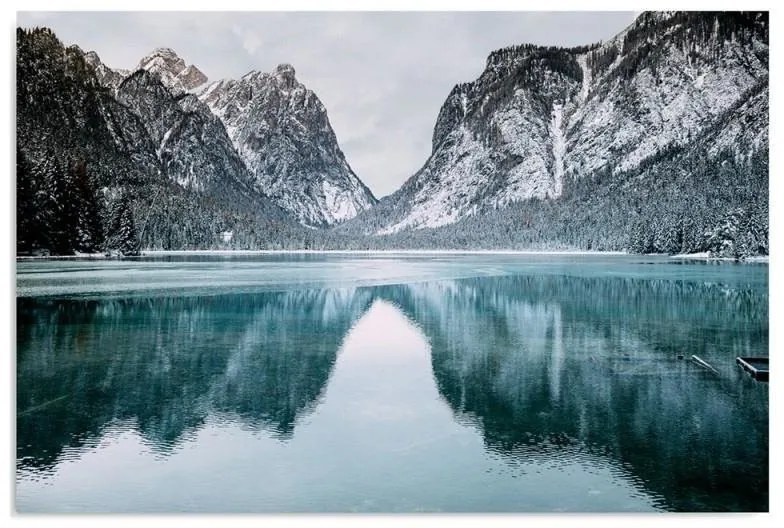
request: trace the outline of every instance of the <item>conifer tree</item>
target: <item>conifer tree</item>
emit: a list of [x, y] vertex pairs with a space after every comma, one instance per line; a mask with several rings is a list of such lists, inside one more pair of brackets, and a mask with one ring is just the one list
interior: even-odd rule
[[17, 144], [16, 157], [16, 170], [17, 208], [16, 212], [17, 248], [17, 253], [28, 253], [41, 246], [41, 223], [39, 217], [39, 209], [36, 203], [36, 182], [33, 176], [33, 169], [24, 153]]
[[119, 199], [115, 201], [110, 210], [110, 216], [105, 241], [105, 248], [107, 252], [114, 253], [125, 256], [131, 256], [138, 255], [140, 251], [140, 243], [137, 234], [130, 201], [127, 195], [123, 194]]
[[84, 252], [92, 252], [101, 247], [103, 240], [102, 226], [94, 189], [87, 172], [87, 164], [83, 161], [77, 161], [71, 166], [72, 176], [75, 187], [77, 203], [76, 229], [75, 236], [75, 249]]

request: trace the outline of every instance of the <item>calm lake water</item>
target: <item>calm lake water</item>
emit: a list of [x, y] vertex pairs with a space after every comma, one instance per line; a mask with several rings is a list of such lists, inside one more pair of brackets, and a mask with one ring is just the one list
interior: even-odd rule
[[[768, 356], [768, 265], [688, 262], [661, 257], [494, 255], [284, 255], [161, 257], [114, 261], [23, 261], [17, 263], [17, 355], [16, 508], [22, 512], [368, 512], [755, 511], [768, 510], [768, 384], [754, 382], [733, 363], [736, 356]], [[716, 374], [687, 360], [694, 353], [714, 366]]]

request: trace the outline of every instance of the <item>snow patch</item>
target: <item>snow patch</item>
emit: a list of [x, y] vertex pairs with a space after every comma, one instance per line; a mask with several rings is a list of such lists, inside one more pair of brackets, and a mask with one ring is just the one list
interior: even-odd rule
[[563, 126], [563, 104], [557, 103], [553, 105], [551, 121], [549, 129], [552, 147], [553, 161], [553, 176], [554, 184], [552, 197], [557, 197], [561, 195], [563, 190], [564, 158], [566, 150], [566, 141], [565, 132]]
[[173, 130], [173, 128], [171, 128], [167, 130], [167, 131], [164, 135], [159, 146], [156, 150], [156, 154], [159, 160], [160, 159], [164, 150], [166, 144]]
[[587, 53], [578, 56], [576, 60], [582, 71], [582, 83], [580, 91], [578, 95], [578, 104], [584, 103], [588, 96], [592, 81], [592, 72], [590, 68], [587, 64]]
[[711, 256], [709, 252], [700, 252], [696, 253], [671, 255], [670, 258], [676, 259], [699, 260], [729, 261], [744, 262], [769, 263], [769, 256], [765, 256], [761, 255], [748, 257], [740, 260], [730, 257], [717, 257]]
[[351, 194], [339, 188], [328, 180], [323, 180], [322, 187], [325, 199], [324, 201], [322, 213], [329, 223], [343, 221], [352, 218], [358, 214], [357, 205], [352, 198]]

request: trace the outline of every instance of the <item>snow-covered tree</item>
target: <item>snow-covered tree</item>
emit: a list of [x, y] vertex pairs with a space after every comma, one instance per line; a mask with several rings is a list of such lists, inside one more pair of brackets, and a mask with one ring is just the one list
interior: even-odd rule
[[113, 254], [118, 254], [122, 256], [129, 256], [138, 255], [140, 251], [140, 245], [131, 208], [131, 203], [127, 195], [123, 194], [110, 206], [110, 217], [107, 229], [104, 246], [106, 251]]

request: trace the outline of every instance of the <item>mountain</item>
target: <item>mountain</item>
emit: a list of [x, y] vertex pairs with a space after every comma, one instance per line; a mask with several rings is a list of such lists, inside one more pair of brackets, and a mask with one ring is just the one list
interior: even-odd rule
[[[216, 149], [220, 151], [218, 158], [226, 158], [228, 150], [223, 139], [227, 133], [233, 148], [252, 175], [252, 188], [270, 198], [304, 225], [319, 227], [342, 222], [373, 206], [377, 201], [370, 191], [353, 172], [340, 149], [325, 108], [316, 95], [296, 80], [294, 67], [286, 64], [279, 65], [272, 74], [253, 71], [238, 80], [228, 79], [207, 83], [207, 78], [195, 65], [188, 65], [171, 48], [157, 48], [138, 62], [133, 75], [145, 70], [149, 75], [135, 80], [132, 84], [150, 84], [157, 80], [181, 106], [185, 104], [188, 112], [195, 111], [205, 123], [213, 121], [206, 116], [210, 112], [219, 118], [227, 130], [221, 133], [212, 122], [210, 128], [218, 139], [204, 153], [212, 156]], [[92, 51], [90, 59], [100, 83], [115, 90], [130, 73], [106, 67]], [[154, 109], [147, 103], [147, 109], [141, 113], [159, 122], [152, 128], [168, 130], [171, 115], [163, 116], [160, 108]], [[196, 93], [201, 103], [197, 102], [189, 93]], [[164, 140], [159, 132], [158, 141]]]
[[49, 29], [17, 30], [17, 252], [66, 254], [132, 248], [180, 249], [214, 247], [220, 244], [223, 231], [233, 231], [232, 247], [303, 247], [313, 236], [251, 185], [249, 173], [233, 148], [222, 124], [198, 98], [183, 92], [174, 93], [160, 82], [158, 77], [142, 69], [126, 77], [113, 89], [117, 79], [98, 59], [75, 46], [65, 47]]
[[243, 162], [236, 153], [223, 125], [212, 113], [207, 106], [193, 95], [183, 92], [173, 92], [162, 83], [158, 76], [141, 69], [125, 78], [116, 91], [116, 99], [136, 114], [145, 125], [149, 136], [156, 148], [156, 154], [169, 177], [183, 187], [214, 196], [223, 193], [240, 193], [248, 195], [253, 193], [250, 176]]
[[351, 218], [374, 205], [376, 200], [370, 191], [353, 172], [338, 145], [337, 139], [328, 119], [325, 107], [313, 92], [296, 80], [294, 67], [282, 63], [272, 73], [250, 72], [238, 80], [222, 80], [210, 84], [200, 90], [198, 95], [223, 122], [234, 145], [255, 179], [255, 187], [269, 196], [281, 207], [291, 213], [303, 224], [313, 226], [331, 225]]
[[166, 87], [178, 92], [192, 90], [207, 82], [207, 77], [194, 65], [186, 65], [185, 61], [177, 55], [175, 51], [169, 48], [157, 48], [141, 59], [135, 69], [148, 71], [160, 80]]
[[[590, 202], [594, 217], [603, 204], [596, 203], [595, 195], [618, 196], [605, 192], [609, 184], [628, 187], [633, 174], [640, 199], [657, 199], [655, 189], [661, 183], [659, 171], [673, 159], [700, 159], [701, 173], [710, 173], [732, 161], [739, 176], [728, 184], [728, 198], [705, 206], [713, 216], [740, 207], [748, 217], [750, 206], [767, 202], [767, 184], [758, 182], [744, 204], [732, 197], [732, 187], [748, 187], [747, 174], [760, 172], [761, 164], [749, 168], [749, 162], [767, 160], [768, 124], [768, 20], [767, 13], [696, 12], [690, 13], [644, 13], [630, 26], [606, 43], [574, 48], [562, 48], [520, 45], [491, 52], [482, 75], [475, 81], [456, 85], [442, 106], [434, 128], [432, 152], [422, 168], [396, 192], [343, 228], [352, 234], [392, 234], [412, 229], [437, 228], [458, 223], [456, 228], [426, 236], [442, 245], [457, 244], [448, 237], [469, 238], [466, 244], [483, 244], [498, 225], [481, 218], [539, 214], [545, 224], [557, 216], [568, 223], [570, 211], [575, 218], [589, 216], [584, 210]], [[659, 197], [658, 212], [644, 215], [636, 207], [625, 217], [647, 222], [651, 231], [664, 216], [684, 212], [680, 203], [663, 203]], [[554, 245], [580, 244], [575, 236], [560, 237], [551, 231], [550, 242]], [[628, 250], [630, 237], [620, 237], [609, 245]], [[712, 218], [695, 218], [706, 230], [715, 227]], [[688, 187], [670, 190], [693, 197], [694, 181]], [[407, 246], [409, 238], [426, 235], [408, 234], [392, 239]], [[507, 229], [521, 231], [520, 221], [507, 221]], [[465, 220], [477, 234], [473, 239], [461, 224]], [[543, 224], [538, 235], [546, 245], [547, 229]], [[587, 226], [577, 224], [566, 227], [576, 233]], [[622, 217], [631, 206], [623, 203], [618, 212]]]

